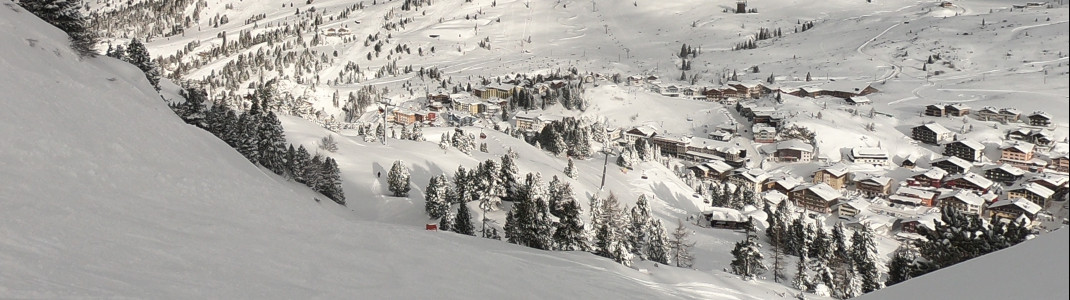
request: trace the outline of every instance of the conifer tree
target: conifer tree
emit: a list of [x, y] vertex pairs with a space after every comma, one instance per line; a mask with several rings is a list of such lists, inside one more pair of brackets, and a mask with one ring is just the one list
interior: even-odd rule
[[579, 216], [582, 214], [581, 208], [572, 194], [572, 190], [568, 183], [564, 183], [560, 189], [561, 198], [558, 202], [560, 214], [553, 236], [555, 249], [563, 251], [589, 251], [589, 246], [585, 231], [585, 225]]
[[793, 287], [802, 291], [807, 291], [811, 281], [807, 268], [807, 260], [806, 256], [799, 256], [799, 259], [797, 265], [796, 273], [792, 281], [792, 287]]
[[916, 248], [912, 244], [904, 244], [897, 248], [892, 257], [887, 263], [888, 273], [888, 277], [884, 285], [890, 286], [927, 273], [929, 269], [924, 262], [920, 261], [922, 259]]
[[425, 211], [431, 219], [438, 219], [445, 215], [449, 209], [449, 183], [445, 176], [445, 175], [431, 177], [425, 192]]
[[733, 259], [730, 265], [733, 273], [739, 275], [745, 280], [749, 280], [754, 278], [766, 270], [766, 267], [763, 261], [763, 255], [760, 250], [761, 246], [750, 232], [748, 232], [746, 238], [742, 241], [736, 243], [734, 248], [731, 252]]
[[573, 160], [570, 156], [568, 159], [566, 168], [564, 170], [564, 174], [570, 178], [575, 179], [577, 178], [577, 171], [574, 164]]
[[619, 263], [630, 266], [632, 257], [631, 251], [628, 246], [627, 237], [628, 235], [627, 230], [628, 224], [624, 214], [615, 195], [611, 193], [606, 199], [600, 201], [601, 207], [599, 211], [601, 213], [596, 230], [595, 241], [595, 250], [597, 255], [609, 258]]
[[409, 171], [404, 165], [402, 161], [399, 160], [394, 162], [392, 167], [388, 174], [388, 181], [389, 189], [395, 197], [406, 197], [411, 189]]
[[499, 178], [505, 193], [505, 199], [512, 201], [515, 201], [517, 192], [519, 187], [518, 182], [518, 169], [511, 152], [501, 157], [500, 172]]
[[663, 264], [669, 264], [669, 243], [664, 229], [660, 220], [655, 220], [651, 223], [649, 236], [650, 240], [647, 247], [646, 257], [652, 261]]
[[472, 217], [469, 209], [466, 203], [461, 203], [459, 206], [458, 211], [455, 217], [454, 225], [451, 229], [455, 232], [472, 236], [476, 235], [475, 234], [475, 227], [472, 221]]
[[159, 69], [155, 62], [152, 59], [146, 47], [137, 38], [133, 38], [126, 48], [126, 54], [124, 58], [130, 63], [137, 67], [145, 74], [146, 78], [154, 88], [158, 91], [160, 90], [159, 82], [161, 77]]
[[643, 260], [647, 259], [647, 247], [649, 242], [651, 229], [651, 219], [646, 194], [641, 194], [638, 199], [635, 207], [632, 208], [631, 213], [630, 235], [628, 238], [629, 246], [638, 257]]
[[76, 51], [80, 56], [87, 57], [93, 57], [97, 54], [95, 49], [98, 39], [97, 35], [88, 28], [87, 20], [82, 14], [80, 10], [83, 5], [82, 0], [21, 0], [18, 1], [21, 6], [38, 17], [68, 34], [72, 49]]
[[529, 173], [526, 177], [525, 182], [521, 187], [512, 210], [507, 214], [506, 225], [506, 237], [509, 242], [538, 249], [548, 250], [552, 248], [553, 224], [549, 216], [548, 206], [544, 198], [545, 193], [541, 192], [541, 181], [537, 175]]
[[867, 227], [863, 227], [862, 230], [855, 231], [852, 237], [851, 255], [856, 271], [860, 275], [861, 285], [861, 292], [866, 293], [874, 291], [883, 287], [879, 279], [879, 272], [876, 266], [877, 257], [876, 246]]
[[340, 176], [340, 171], [334, 158], [326, 157], [320, 169], [321, 178], [318, 182], [318, 186], [312, 187], [317, 191], [323, 194], [337, 203], [342, 205], [346, 204]]

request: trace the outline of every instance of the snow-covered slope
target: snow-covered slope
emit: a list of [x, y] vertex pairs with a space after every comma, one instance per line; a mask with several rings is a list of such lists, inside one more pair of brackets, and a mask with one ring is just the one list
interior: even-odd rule
[[1070, 278], [1067, 269], [1070, 259], [1066, 252], [1070, 237], [1070, 230], [1060, 229], [1012, 247], [952, 266], [863, 296], [858, 299], [876, 300], [883, 299], [947, 299], [951, 300], [968, 299], [1067, 299], [1070, 295], [1070, 287], [1066, 284]]
[[5, 0], [0, 5], [0, 90], [4, 90], [0, 119], [0, 223], [0, 298], [351, 298], [396, 299], [463, 298], [595, 299], [604, 298], [698, 298], [761, 299], [780, 298], [784, 289], [705, 272], [662, 267], [643, 274], [587, 253], [549, 253], [489, 240], [423, 230], [417, 226], [402, 226], [359, 220], [346, 209], [327, 202], [315, 203], [312, 192], [260, 170], [208, 133], [183, 123], [167, 108], [136, 68], [107, 58], [79, 60], [68, 48], [63, 34]]

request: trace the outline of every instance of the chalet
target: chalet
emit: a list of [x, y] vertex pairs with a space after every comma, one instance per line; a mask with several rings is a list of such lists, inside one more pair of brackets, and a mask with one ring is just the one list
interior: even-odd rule
[[891, 178], [881, 176], [877, 177], [871, 177], [855, 181], [855, 186], [857, 191], [868, 197], [885, 196], [890, 194], [893, 181]]
[[890, 160], [886, 152], [879, 148], [859, 147], [851, 148], [850, 158], [854, 163], [865, 164], [869, 164], [875, 166], [884, 166], [888, 164]]
[[702, 217], [706, 223], [701, 225], [707, 225], [712, 228], [733, 229], [743, 229], [750, 221], [749, 217], [745, 216], [737, 210], [729, 208], [712, 207], [702, 213]]
[[708, 100], [722, 100], [731, 98], [735, 98], [740, 97], [736, 89], [730, 86], [723, 86], [718, 88], [708, 88], [704, 93]]
[[1048, 168], [1057, 172], [1066, 173], [1070, 173], [1070, 154], [1064, 153], [1059, 155], [1052, 158]]
[[791, 139], [776, 143], [776, 151], [774, 156], [778, 162], [808, 162], [812, 160], [814, 147], [809, 144], [797, 139]]
[[823, 183], [835, 189], [840, 190], [844, 189], [847, 183], [848, 172], [846, 166], [838, 164], [820, 169], [814, 173], [812, 183], [816, 184]]
[[760, 82], [752, 81], [746, 82], [730, 82], [727, 84], [737, 91], [737, 96], [743, 98], [758, 98], [765, 94], [767, 90]]
[[973, 192], [965, 190], [957, 190], [955, 191], [941, 194], [937, 199], [937, 206], [944, 210], [951, 209], [956, 209], [963, 213], [981, 216], [983, 205], [986, 203], [984, 199], [977, 194]]
[[559, 116], [538, 114], [523, 112], [516, 114], [515, 118], [516, 124], [516, 128], [519, 130], [541, 132], [543, 127], [551, 123], [556, 120], [559, 121], [563, 118]]
[[1034, 158], [1035, 152], [1035, 145], [1028, 143], [1012, 143], [1001, 148], [1001, 155], [1000, 162], [1007, 163], [1025, 170], [1034, 170], [1037, 168], [1037, 164], [1041, 164], [1041, 168], [1044, 163]]
[[849, 97], [845, 99], [846, 103], [850, 105], [867, 105], [872, 103], [872, 102], [868, 97], [864, 96], [852, 96], [854, 97]]
[[990, 217], [995, 217], [1011, 221], [1016, 221], [1021, 217], [1027, 218], [1031, 221], [1036, 219], [1037, 214], [1043, 209], [1040, 206], [1031, 201], [1020, 198], [1010, 198], [1008, 199], [1000, 200], [988, 206], [987, 211]]
[[1025, 128], [1020, 128], [1010, 131], [1006, 134], [1007, 139], [1026, 142], [1032, 142], [1033, 130]]
[[1031, 142], [1039, 147], [1049, 148], [1054, 146], [1055, 142], [1054, 137], [1047, 132], [1042, 130], [1036, 130], [1032, 132], [1030, 138]]
[[942, 169], [949, 174], [960, 174], [965, 172], [969, 170], [972, 166], [969, 162], [965, 160], [958, 157], [952, 156], [948, 157], [943, 157], [932, 161], [931, 164], [934, 167]]
[[1041, 174], [1029, 179], [1028, 182], [1038, 184], [1055, 192], [1057, 197], [1065, 196], [1068, 192], [1068, 182], [1070, 182], [1070, 178], [1064, 175], [1060, 175], [1049, 173], [1043, 173]]
[[626, 138], [626, 142], [630, 144], [634, 144], [636, 140], [641, 139], [651, 139], [657, 135], [658, 129], [654, 125], [648, 124], [646, 125], [638, 126], [628, 130], [623, 133], [623, 137]]
[[914, 169], [917, 165], [917, 159], [916, 155], [911, 154], [903, 158], [903, 159], [900, 164], [901, 167], [909, 169]]
[[954, 5], [952, 2], [948, 1], [942, 1], [939, 6], [945, 8], [950, 8], [954, 6]]
[[864, 199], [859, 198], [855, 198], [848, 201], [841, 201], [837, 203], [834, 207], [834, 211], [840, 219], [849, 219], [857, 216], [860, 212], [864, 211], [872, 204]]
[[681, 88], [680, 94], [688, 98], [694, 98], [694, 97], [702, 95], [702, 91], [700, 89], [693, 87], [686, 87], [682, 89]]
[[963, 140], [945, 144], [944, 155], [957, 157], [970, 162], [980, 162], [983, 158], [985, 146], [978, 142]]
[[451, 101], [451, 94], [443, 89], [439, 89], [434, 92], [426, 94], [426, 98], [431, 102], [450, 103]]
[[685, 154], [688, 150], [688, 146], [691, 142], [692, 138], [687, 136], [683, 136], [672, 134], [658, 134], [649, 140], [660, 149], [662, 154], [678, 157]]
[[785, 195], [789, 194], [794, 188], [804, 183], [800, 178], [788, 176], [785, 176], [769, 183], [767, 183], [768, 190], [773, 190], [781, 193]]
[[1041, 127], [1046, 127], [1050, 126], [1052, 121], [1052, 116], [1045, 112], [1036, 111], [1038, 112], [1034, 112], [1027, 117], [1029, 125]]
[[950, 140], [954, 137], [954, 133], [941, 125], [935, 123], [931, 123], [915, 127], [912, 130], [912, 137], [916, 140], [930, 144], [938, 144], [943, 141]]
[[912, 207], [925, 206], [929, 207], [933, 206], [936, 194], [934, 192], [908, 187], [902, 187], [896, 190], [895, 194], [888, 196], [888, 200], [893, 203]]
[[970, 114], [971, 107], [961, 104], [949, 104], [944, 107], [945, 114], [948, 116], [965, 116]]
[[945, 106], [934, 104], [926, 106], [924, 113], [924, 115], [929, 116], [941, 117], [945, 116]]
[[1015, 167], [1008, 164], [999, 164], [997, 165], [988, 165], [983, 168], [984, 173], [984, 177], [990, 180], [1007, 184], [1015, 182], [1022, 178], [1026, 172], [1021, 169]]
[[729, 182], [733, 183], [737, 187], [751, 190], [753, 193], [758, 194], [762, 192], [763, 185], [769, 176], [767, 173], [760, 169], [737, 169], [729, 178]]
[[816, 184], [809, 184], [798, 186], [789, 193], [789, 198], [795, 205], [812, 211], [824, 213], [831, 213], [831, 208], [842, 195], [838, 190], [824, 183], [818, 183]]
[[1004, 108], [999, 110], [999, 118], [1002, 120], [1000, 121], [1006, 123], [1011, 122], [1017, 122], [1020, 120], [1021, 114], [1018, 110], [1011, 108]]
[[1020, 198], [1028, 200], [1042, 207], [1047, 207], [1055, 193], [1054, 191], [1036, 183], [1028, 183], [1018, 186], [1007, 189], [1007, 198]]
[[713, 160], [708, 162], [696, 165], [689, 168], [698, 178], [709, 179], [715, 179], [722, 182], [731, 172], [733, 168], [722, 161], [717, 160]]
[[752, 127], [752, 131], [754, 136], [754, 142], [759, 143], [772, 143], [776, 141], [777, 132], [776, 128], [765, 124], [756, 124]]
[[991, 189], [994, 184], [992, 181], [980, 175], [973, 173], [965, 173], [951, 176], [943, 183], [943, 187], [950, 188], [967, 189], [976, 191], [979, 193], [984, 193]]
[[993, 107], [989, 106], [985, 106], [976, 112], [976, 118], [980, 120], [986, 121], [997, 120], [997, 121], [1001, 119], [999, 112], [999, 110]]
[[942, 186], [943, 178], [948, 175], [947, 171], [940, 168], [932, 168], [921, 172], [920, 172], [915, 175], [908, 181], [908, 185], [911, 186], [930, 187], [939, 188]]
[[907, 233], [911, 233], [918, 234], [922, 228], [932, 231], [936, 229], [935, 225], [937, 220], [941, 218], [939, 214], [926, 214], [926, 215], [911, 217], [900, 220], [901, 231]]

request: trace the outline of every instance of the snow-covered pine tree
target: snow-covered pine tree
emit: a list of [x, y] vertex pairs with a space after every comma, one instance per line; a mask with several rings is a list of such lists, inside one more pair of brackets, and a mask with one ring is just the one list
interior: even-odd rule
[[924, 262], [920, 261], [922, 259], [916, 248], [912, 245], [908, 243], [899, 246], [895, 251], [892, 257], [887, 263], [888, 275], [885, 285], [890, 286], [927, 273], [929, 269]]
[[340, 170], [334, 158], [326, 157], [323, 164], [320, 169], [321, 179], [318, 183], [319, 185], [313, 188], [339, 204], [346, 205], [345, 196], [342, 187], [342, 181], [340, 177]]
[[788, 237], [785, 245], [788, 250], [787, 253], [791, 255], [800, 256], [808, 256], [807, 250], [808, 252], [811, 237], [807, 233], [805, 225], [804, 225], [801, 217], [793, 220], [787, 232]]
[[461, 203], [458, 208], [458, 211], [455, 217], [454, 225], [451, 229], [455, 232], [472, 236], [476, 235], [475, 234], [475, 227], [472, 220], [471, 212], [466, 203]]
[[696, 244], [690, 240], [691, 231], [686, 228], [683, 221], [678, 219], [678, 225], [672, 234], [672, 238], [668, 241], [669, 255], [670, 261], [678, 267], [685, 268], [692, 268], [694, 258], [691, 252], [691, 248]]
[[546, 250], [551, 249], [553, 238], [553, 224], [549, 216], [549, 210], [544, 198], [545, 193], [541, 191], [539, 175], [528, 173], [521, 188], [512, 210], [507, 214], [506, 237], [510, 243]]
[[647, 247], [649, 242], [651, 229], [651, 219], [646, 194], [641, 194], [636, 202], [636, 206], [631, 209], [630, 235], [628, 239], [629, 246], [639, 259], [646, 260], [648, 251]]
[[453, 231], [452, 228], [454, 221], [455, 217], [453, 212], [447, 208], [447, 213], [439, 219], [439, 224], [438, 229], [441, 231]]
[[448, 134], [449, 133], [443, 132], [440, 138], [439, 147], [444, 150], [445, 150], [449, 147], [450, 143], [450, 138]]
[[449, 183], [444, 174], [443, 175], [435, 176], [431, 178], [425, 191], [425, 211], [431, 219], [438, 219], [445, 215], [449, 210]]
[[92, 57], [97, 55], [95, 48], [98, 38], [96, 34], [88, 28], [87, 19], [82, 14], [80, 10], [83, 5], [82, 0], [21, 0], [17, 2], [28, 11], [38, 17], [68, 34], [72, 49], [80, 55], [84, 57]]
[[876, 265], [878, 257], [877, 258], [876, 246], [872, 238], [872, 234], [866, 226], [860, 230], [856, 230], [852, 236], [851, 257], [856, 270], [860, 276], [862, 292], [868, 293], [884, 287], [880, 279], [880, 275]]
[[402, 130], [400, 134], [400, 139], [407, 140], [412, 140], [411, 131], [409, 127], [410, 126], [402, 125]]
[[465, 203], [473, 200], [472, 195], [473, 181], [472, 183], [471, 177], [475, 176], [476, 170], [470, 172], [465, 169], [463, 165], [460, 165], [454, 175], [453, 181], [454, 189], [454, 200], [450, 204], [461, 203]]
[[404, 166], [403, 161], [399, 160], [394, 162], [392, 167], [388, 174], [388, 181], [389, 189], [394, 197], [406, 197], [411, 188], [410, 183], [410, 177], [408, 168]]
[[745, 280], [749, 280], [754, 278], [766, 270], [766, 266], [763, 262], [764, 258], [760, 250], [761, 246], [753, 235], [748, 232], [747, 237], [742, 241], [736, 243], [734, 248], [731, 252], [734, 258], [730, 264], [733, 273], [739, 275]]
[[293, 161], [289, 163], [292, 167], [291, 171], [294, 181], [304, 184], [308, 182], [308, 170], [311, 164], [311, 155], [302, 144], [296, 150]]
[[807, 266], [808, 260], [805, 256], [799, 256], [799, 258], [795, 275], [792, 281], [792, 287], [793, 287], [802, 291], [808, 291], [811, 284], [811, 280], [809, 275]]
[[611, 193], [606, 199], [599, 201], [601, 202], [599, 227], [596, 230], [595, 243], [596, 241], [596, 254], [605, 257], [612, 259], [617, 262], [629, 266], [631, 266], [632, 254], [628, 246], [627, 238], [628, 234], [627, 231], [628, 223], [624, 214], [615, 195]]
[[567, 163], [566, 167], [564, 170], [564, 174], [570, 178], [575, 179], [577, 178], [577, 170], [571, 157], [569, 157]]
[[553, 238], [556, 250], [567, 251], [587, 251], [590, 249], [583, 222], [580, 216], [582, 213], [582, 209], [574, 197], [571, 186], [567, 183], [563, 183], [557, 193], [561, 196], [558, 202], [560, 214], [558, 217], [559, 221], [553, 234]]
[[517, 198], [516, 194], [519, 188], [518, 181], [518, 169], [511, 151], [500, 158], [501, 162], [499, 176], [504, 192], [504, 197], [506, 200], [513, 201]]
[[260, 155], [259, 163], [266, 168], [280, 175], [285, 173], [285, 160], [286, 142], [284, 134], [284, 130], [280, 121], [274, 113], [270, 111], [260, 119], [257, 141], [258, 145], [257, 150]]
[[137, 38], [133, 38], [126, 48], [126, 54], [124, 58], [130, 63], [137, 67], [145, 74], [146, 78], [154, 88], [158, 91], [160, 90], [159, 83], [161, 75], [158, 67], [152, 58], [146, 47]]
[[667, 236], [660, 220], [652, 220], [650, 228], [650, 233], [648, 233], [649, 241], [646, 254], [647, 259], [662, 264], [669, 264], [669, 245]]

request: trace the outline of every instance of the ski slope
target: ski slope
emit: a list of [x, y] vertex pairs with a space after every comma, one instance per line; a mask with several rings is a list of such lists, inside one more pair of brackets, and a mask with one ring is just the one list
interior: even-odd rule
[[[387, 298], [391, 299], [464, 298], [565, 298], [598, 299], [640, 298], [773, 299], [785, 289], [766, 284], [745, 282], [699, 271], [643, 265], [652, 271], [641, 273], [587, 253], [548, 253], [500, 242], [445, 233], [424, 231], [422, 227], [369, 221], [351, 214], [350, 208], [314, 201], [311, 191], [256, 168], [218, 139], [177, 119], [135, 67], [104, 57], [80, 60], [66, 46], [66, 36], [5, 0], [0, 9], [0, 44], [5, 53], [0, 59], [0, 89], [5, 90], [0, 118], [0, 175], [6, 184], [0, 185], [0, 250], [0, 298]], [[359, 203], [361, 193], [353, 191], [350, 202]]]

